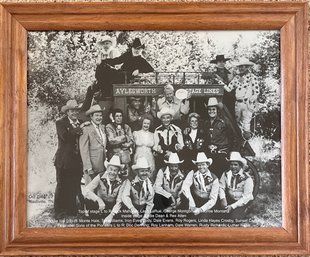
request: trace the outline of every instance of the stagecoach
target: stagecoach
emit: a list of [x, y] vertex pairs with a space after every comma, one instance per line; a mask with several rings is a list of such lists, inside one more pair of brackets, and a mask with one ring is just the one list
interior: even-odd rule
[[[163, 95], [164, 84], [169, 80], [176, 90], [181, 89], [185, 89], [191, 94], [190, 103], [190, 108], [191, 112], [196, 112], [206, 119], [206, 111], [202, 101], [207, 97], [216, 97], [221, 103], [224, 93], [224, 89], [222, 85], [216, 84], [211, 84], [206, 80], [202, 78], [200, 72], [156, 72], [152, 73], [144, 74], [134, 80], [128, 81], [125, 77], [125, 83], [121, 84], [114, 84], [113, 87], [114, 107], [122, 109], [126, 120], [127, 116], [127, 111], [130, 97], [139, 97], [143, 98], [144, 106], [151, 106], [154, 99], [156, 100]], [[240, 152], [247, 160], [248, 164], [246, 171], [252, 176], [254, 183], [254, 189], [253, 196], [255, 197], [258, 193], [260, 182], [260, 177], [256, 167], [251, 160], [256, 155], [247, 140], [243, 138], [242, 133], [230, 112], [224, 105], [222, 111], [231, 124], [231, 127], [235, 137], [240, 141]]]

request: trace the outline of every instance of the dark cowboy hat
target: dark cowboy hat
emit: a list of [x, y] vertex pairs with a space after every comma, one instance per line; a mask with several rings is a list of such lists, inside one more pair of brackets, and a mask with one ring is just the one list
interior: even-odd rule
[[216, 64], [216, 63], [221, 61], [225, 62], [229, 60], [231, 60], [231, 58], [225, 58], [224, 55], [217, 55], [215, 59], [210, 61], [210, 63]]
[[139, 38], [135, 38], [132, 44], [130, 45], [132, 48], [139, 49], [143, 48], [144, 50], [145, 46], [145, 45], [141, 43], [141, 42]]

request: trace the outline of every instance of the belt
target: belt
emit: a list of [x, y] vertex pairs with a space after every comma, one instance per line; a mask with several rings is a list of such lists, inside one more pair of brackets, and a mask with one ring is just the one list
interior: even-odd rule
[[241, 103], [244, 102], [245, 102], [249, 99], [247, 98], [243, 99], [236, 99], [236, 101]]

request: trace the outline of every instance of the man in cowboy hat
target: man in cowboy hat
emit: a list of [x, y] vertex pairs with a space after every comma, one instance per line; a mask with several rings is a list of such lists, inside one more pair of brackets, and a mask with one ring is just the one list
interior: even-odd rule
[[114, 42], [114, 41], [110, 36], [106, 35], [102, 37], [98, 43], [97, 43], [100, 48], [100, 51], [98, 57], [97, 64], [100, 64], [102, 61], [103, 60], [116, 58], [120, 56], [121, 55], [118, 49], [113, 46]]
[[[231, 58], [227, 58], [226, 59], [224, 55], [217, 55], [215, 59], [214, 59], [209, 62], [216, 65], [214, 74], [215, 76], [216, 82], [217, 84], [218, 80], [223, 81], [227, 86], [232, 79], [233, 79], [233, 75], [232, 74], [225, 66], [227, 61], [231, 60]], [[233, 90], [230, 92], [226, 92], [228, 91], [224, 90], [223, 100], [223, 104], [227, 107], [231, 114], [234, 116], [235, 110], [234, 112], [235, 104], [235, 91]]]
[[145, 113], [145, 109], [143, 104], [142, 102], [142, 98], [140, 97], [130, 97], [128, 99], [129, 101], [129, 105], [127, 110], [128, 114], [128, 125], [131, 127], [132, 131], [136, 131], [141, 129], [142, 123], [141, 119], [143, 114]]
[[102, 108], [98, 105], [93, 105], [85, 114], [90, 117], [91, 123], [90, 125], [83, 128], [83, 133], [80, 137], [79, 142], [81, 156], [82, 158], [84, 175], [85, 185], [89, 184], [92, 179], [100, 173], [104, 171], [104, 162], [106, 158], [106, 146], [107, 140], [106, 138], [105, 127], [102, 123], [103, 117], [103, 112]]
[[241, 219], [244, 217], [247, 204], [251, 200], [253, 200], [253, 192], [254, 186], [253, 181], [249, 174], [244, 171], [244, 167], [245, 167], [247, 163], [246, 159], [242, 158], [239, 152], [231, 152], [230, 159], [229, 158], [230, 166], [230, 170], [223, 174], [220, 180], [220, 186], [219, 195], [221, 206], [227, 210], [231, 218], [237, 218]]
[[256, 102], [260, 92], [259, 84], [259, 80], [257, 76], [250, 72], [250, 68], [255, 64], [247, 59], [242, 58], [237, 66], [239, 70], [239, 74], [235, 76], [229, 84], [224, 86], [224, 88], [228, 93], [235, 89], [235, 95], [236, 99], [235, 106], [235, 114], [238, 125], [243, 132], [245, 139], [249, 139], [251, 137], [250, 126], [252, 116], [255, 111]]
[[100, 173], [86, 186], [85, 191], [85, 198], [97, 203], [99, 211], [107, 210], [103, 213], [111, 215], [108, 217], [112, 217], [117, 214], [121, 207], [121, 197], [120, 193], [123, 182], [120, 178], [119, 175], [121, 169], [125, 166], [121, 164], [119, 156], [115, 155], [109, 161], [105, 161], [106, 170], [104, 173]]
[[220, 110], [222, 106], [215, 97], [210, 97], [206, 106], [208, 114], [208, 118], [205, 123], [206, 141], [207, 146], [206, 153], [213, 159], [213, 163], [210, 167], [211, 171], [219, 177], [221, 176], [223, 172], [228, 170], [229, 166], [226, 160], [231, 149], [234, 136], [232, 132], [227, 120], [220, 114]]
[[[103, 60], [97, 68], [95, 76], [102, 91], [104, 97], [112, 97], [112, 84], [115, 84], [128, 82], [139, 74], [153, 72], [154, 69], [142, 55], [142, 50], [146, 47], [141, 42], [139, 38], [136, 38], [130, 46], [130, 50], [126, 52], [120, 56], [116, 58]], [[121, 71], [110, 68], [116, 66], [122, 64]]]
[[80, 185], [81, 177], [82, 179], [83, 169], [79, 148], [79, 137], [83, 134], [81, 121], [77, 118], [79, 111], [78, 103], [74, 100], [69, 100], [60, 110], [67, 115], [56, 121], [56, 125], [58, 140], [58, 148], [55, 157], [54, 164], [56, 168], [56, 177], [57, 183], [55, 192], [54, 207], [56, 219], [64, 218], [65, 216], [77, 214], [77, 208], [76, 197], [78, 196], [81, 202], [83, 201]]
[[132, 170], [136, 171], [136, 175], [131, 181], [126, 179], [122, 195], [122, 200], [124, 204], [131, 212], [134, 219], [139, 220], [138, 225], [145, 226], [150, 215], [152, 209], [154, 205], [153, 203], [154, 195], [154, 190], [151, 182], [149, 178], [150, 169], [150, 165], [145, 157], [140, 157], [132, 167]]
[[173, 94], [175, 94], [173, 85], [172, 85], [168, 83], [164, 87], [164, 93], [163, 97], [159, 98], [157, 101], [157, 108], [159, 111], [164, 108], [168, 108], [172, 110], [174, 114], [172, 118], [174, 122], [180, 123], [181, 118], [189, 113], [190, 106], [189, 105], [189, 101], [190, 95], [188, 95], [186, 99], [180, 100]]
[[216, 203], [218, 196], [219, 187], [219, 183], [218, 179], [208, 168], [212, 163], [212, 159], [207, 157], [203, 151], [197, 154], [196, 160], [193, 160], [193, 163], [198, 166], [196, 171], [193, 170], [189, 172], [185, 179], [183, 183], [182, 190], [184, 196], [188, 203], [188, 208], [194, 215], [198, 215], [202, 213], [205, 213], [212, 209]]
[[155, 159], [156, 167], [160, 168], [164, 166], [164, 159], [168, 159], [171, 153], [175, 152], [179, 152], [183, 149], [184, 145], [182, 133], [181, 129], [177, 126], [171, 123], [174, 112], [172, 109], [165, 107], [160, 110], [157, 114], [158, 118], [161, 120], [162, 124], [155, 129], [154, 136], [154, 145], [153, 149], [157, 155]]
[[164, 209], [169, 210], [177, 208], [180, 204], [181, 198], [180, 200], [181, 189], [184, 178], [183, 172], [179, 168], [179, 164], [183, 163], [183, 159], [181, 162], [177, 153], [172, 153], [169, 157], [168, 161], [165, 160], [167, 167], [159, 170], [155, 180], [154, 189], [155, 193], [154, 202], [154, 209], [158, 210], [162, 210]]

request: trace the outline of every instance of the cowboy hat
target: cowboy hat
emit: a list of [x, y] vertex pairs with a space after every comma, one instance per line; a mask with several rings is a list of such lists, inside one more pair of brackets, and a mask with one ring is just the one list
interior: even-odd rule
[[109, 160], [111, 161], [107, 161], [107, 159], [104, 163], [104, 164], [107, 169], [109, 165], [114, 166], [121, 168], [124, 168], [125, 165], [121, 164], [120, 157], [117, 155], [113, 155], [111, 159]]
[[157, 116], [160, 120], [162, 116], [167, 114], [171, 115], [172, 118], [175, 114], [175, 113], [172, 109], [165, 107], [163, 108], [157, 113]]
[[113, 40], [110, 36], [106, 35], [104, 36], [100, 39], [101, 40], [97, 42], [98, 45], [102, 45], [103, 43], [107, 41], [111, 42], [111, 44], [113, 44]]
[[204, 152], [199, 152], [197, 155], [196, 160], [193, 160], [191, 161], [195, 164], [205, 162], [209, 163], [209, 165], [211, 165], [213, 161], [212, 158], [207, 158], [207, 157]]
[[167, 162], [167, 160], [164, 160], [165, 163], [170, 164], [179, 164], [184, 162], [184, 160], [181, 161], [179, 158], [178, 154], [176, 153], [171, 153]]
[[131, 45], [132, 48], [139, 49], [143, 48], [144, 50], [145, 46], [145, 45], [141, 43], [141, 42], [139, 38], [135, 38], [132, 44]]
[[231, 152], [231, 153], [230, 157], [229, 162], [236, 161], [242, 164], [243, 168], [247, 163], [247, 160], [244, 158], [242, 158], [239, 152]]
[[215, 59], [210, 61], [210, 63], [216, 64], [218, 62], [225, 62], [229, 60], [231, 60], [231, 58], [225, 58], [224, 55], [217, 55]]
[[210, 107], [215, 106], [221, 109], [223, 108], [223, 104], [220, 102], [218, 102], [217, 98], [213, 97], [211, 97], [208, 99], [208, 103], [207, 105], [204, 101], [204, 104], [206, 108]]
[[76, 100], [72, 99], [70, 100], [68, 100], [66, 104], [66, 105], [61, 107], [61, 112], [65, 113], [66, 111], [76, 109], [74, 110], [80, 109], [80, 108]]
[[103, 114], [104, 109], [101, 108], [100, 105], [97, 104], [92, 106], [91, 105], [90, 109], [85, 112], [85, 115], [88, 116], [91, 114], [98, 112], [102, 112]]
[[141, 169], [146, 169], [151, 167], [146, 158], [144, 157], [139, 157], [136, 162], [137, 163], [132, 166], [132, 170]]
[[248, 66], [252, 66], [255, 64], [252, 62], [248, 60], [250, 59], [245, 58], [241, 58], [237, 64], [236, 66], [240, 66], [244, 65]]

